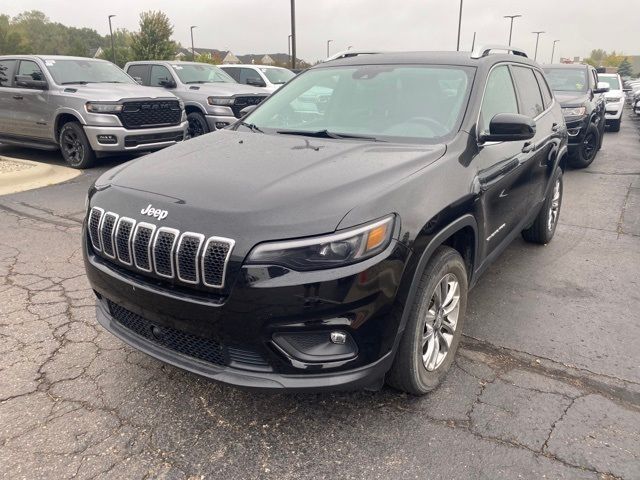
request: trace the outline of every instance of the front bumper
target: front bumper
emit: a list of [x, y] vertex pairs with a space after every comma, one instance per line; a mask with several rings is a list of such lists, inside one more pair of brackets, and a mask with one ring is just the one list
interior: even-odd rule
[[212, 115], [207, 114], [205, 117], [207, 121], [210, 130], [213, 131], [220, 129], [233, 124], [239, 120], [234, 116]]
[[589, 124], [589, 117], [585, 115], [585, 116], [577, 118], [575, 117], [565, 117], [568, 135], [568, 148], [570, 152], [572, 152], [579, 148], [583, 141]]
[[605, 121], [615, 121], [619, 120], [622, 116], [624, 104], [624, 99], [620, 102], [614, 102], [606, 104], [605, 117]]
[[[359, 264], [318, 272], [294, 272], [273, 274], [274, 267], [241, 267], [226, 296], [208, 296], [196, 291], [185, 292], [118, 269], [94, 253], [85, 240], [84, 256], [88, 278], [99, 299], [97, 310], [98, 321], [109, 331], [130, 345], [162, 361], [218, 381], [242, 387], [295, 390], [341, 390], [360, 389], [379, 382], [391, 366], [400, 320], [400, 315], [393, 315], [395, 298], [409, 250], [395, 241], [384, 253]], [[357, 346], [356, 355], [348, 358], [313, 361], [283, 350], [276, 340], [278, 335], [328, 333], [336, 330], [346, 332]], [[162, 337], [173, 335], [177, 332], [183, 345], [186, 338], [220, 345], [220, 357], [227, 360], [216, 362], [206, 361], [189, 354], [176, 343], [163, 341]], [[117, 317], [120, 310], [125, 310], [145, 324], [135, 330]], [[140, 328], [159, 329], [153, 336]]]
[[[166, 127], [140, 129], [130, 130], [123, 127], [91, 126], [84, 126], [85, 132], [93, 150], [97, 152], [108, 153], [129, 152], [155, 150], [169, 146], [183, 140], [188, 130], [188, 122], [185, 121], [178, 125]], [[111, 136], [109, 142], [98, 140], [103, 136]]]

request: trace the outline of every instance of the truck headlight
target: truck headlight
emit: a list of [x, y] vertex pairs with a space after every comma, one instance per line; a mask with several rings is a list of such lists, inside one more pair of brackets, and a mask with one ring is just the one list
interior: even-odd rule
[[120, 113], [123, 109], [123, 104], [113, 103], [87, 102], [85, 105], [87, 112], [92, 113], [98, 113], [115, 114]]
[[582, 106], [580, 107], [564, 107], [562, 108], [562, 112], [565, 117], [577, 117], [585, 115], [586, 111], [586, 107]]
[[245, 263], [249, 264], [272, 265], [280, 265], [298, 271], [305, 271], [332, 268], [355, 263], [371, 257], [383, 251], [389, 246], [393, 234], [395, 219], [395, 215], [391, 215], [363, 226], [323, 236], [294, 240], [264, 243], [257, 246], [251, 251]]
[[234, 98], [226, 97], [208, 97], [208, 102], [210, 105], [217, 106], [229, 106], [234, 104], [235, 100]]

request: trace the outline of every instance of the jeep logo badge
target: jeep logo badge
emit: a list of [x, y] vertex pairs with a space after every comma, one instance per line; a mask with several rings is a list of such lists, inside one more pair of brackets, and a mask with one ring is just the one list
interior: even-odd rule
[[165, 219], [168, 215], [168, 211], [166, 210], [157, 209], [152, 207], [152, 204], [149, 204], [148, 206], [141, 210], [141, 214], [156, 218], [159, 220], [161, 220]]

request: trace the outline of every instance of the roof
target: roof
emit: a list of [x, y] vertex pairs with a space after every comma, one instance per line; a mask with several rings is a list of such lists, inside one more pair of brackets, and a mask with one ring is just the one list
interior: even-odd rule
[[156, 64], [163, 63], [171, 65], [206, 65], [219, 68], [221, 66], [202, 62], [198, 62], [177, 60], [143, 60], [141, 61], [131, 61], [126, 64]]
[[48, 55], [26, 54], [24, 55], [16, 54], [14, 55], [0, 55], [0, 58], [7, 59], [39, 59], [43, 61], [50, 60], [75, 60], [104, 62], [111, 63], [106, 60], [101, 59], [97, 58], [85, 57], [74, 56], [52, 55]]
[[543, 68], [574, 69], [586, 69], [591, 65], [579, 63], [574, 63], [568, 64], [560, 63], [558, 64], [546, 64], [542, 65]]
[[230, 64], [226, 65], [223, 65], [223, 67], [238, 68], [242, 67], [247, 68], [254, 68], [258, 69], [263, 68], [280, 69], [287, 70], [286, 68], [274, 65], [252, 64]]
[[471, 52], [431, 51], [416, 51], [412, 52], [393, 52], [365, 53], [354, 56], [332, 60], [319, 64], [319, 66], [352, 65], [389, 64], [436, 64], [470, 66], [475, 66], [486, 63], [496, 63], [499, 61], [509, 61], [527, 64], [537, 66], [537, 63], [532, 60], [522, 56], [517, 55], [496, 53], [487, 55], [480, 58], [472, 58]]

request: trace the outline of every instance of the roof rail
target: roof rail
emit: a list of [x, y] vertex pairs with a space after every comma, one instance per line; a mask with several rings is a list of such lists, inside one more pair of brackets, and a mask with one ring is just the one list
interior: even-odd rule
[[339, 52], [325, 59], [323, 62], [326, 62], [339, 59], [353, 57], [361, 55], [376, 54], [383, 52], [375, 51], [349, 50], [345, 51]]
[[499, 45], [482, 45], [475, 48], [471, 54], [471, 58], [476, 59], [482, 58], [489, 55], [491, 52], [496, 50], [501, 51], [505, 51], [511, 54], [528, 58], [528, 56], [523, 49], [518, 48], [509, 46]]

